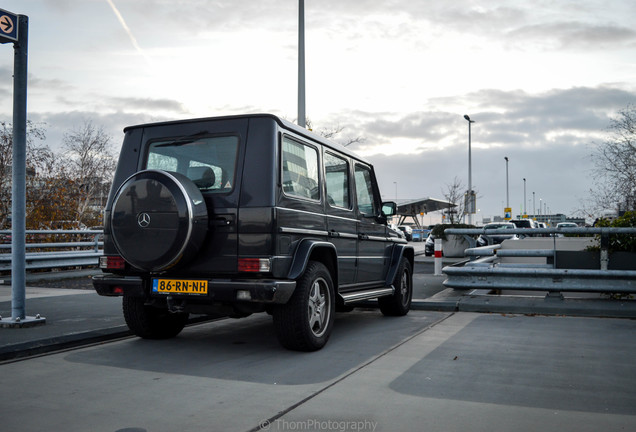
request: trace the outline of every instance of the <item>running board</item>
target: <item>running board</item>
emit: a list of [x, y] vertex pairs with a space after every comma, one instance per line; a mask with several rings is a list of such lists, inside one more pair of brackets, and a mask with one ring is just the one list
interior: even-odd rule
[[343, 300], [345, 304], [360, 301], [373, 299], [394, 294], [394, 290], [393, 286], [390, 287], [360, 291], [344, 293], [340, 295]]

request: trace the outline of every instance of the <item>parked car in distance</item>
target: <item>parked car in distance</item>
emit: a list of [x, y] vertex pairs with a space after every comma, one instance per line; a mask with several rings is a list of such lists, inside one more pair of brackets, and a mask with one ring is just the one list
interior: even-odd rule
[[[535, 221], [534, 224], [535, 224], [535, 228], [542, 228], [540, 229], [548, 228], [547, 224], [544, 222], [539, 222]], [[551, 235], [549, 234], [535, 234], [536, 237], [548, 237]]]
[[399, 229], [397, 225], [395, 224], [388, 224], [388, 227], [392, 230], [401, 238], [406, 239], [406, 236], [403, 230]]
[[[513, 219], [508, 222], [515, 224], [516, 228], [537, 228], [533, 220], [528, 218], [523, 218], [525, 219]], [[532, 234], [524, 235], [523, 234], [518, 237], [523, 238], [527, 236], [532, 236]]]
[[535, 222], [531, 219], [512, 219], [508, 222], [513, 224], [518, 228], [536, 228]]
[[404, 232], [406, 240], [408, 241], [412, 241], [413, 239], [413, 231], [411, 226], [407, 225], [399, 225], [398, 228], [400, 230], [403, 232]]
[[575, 223], [571, 222], [559, 222], [556, 226], [556, 228], [576, 228], [579, 226]]
[[480, 235], [477, 240], [477, 246], [483, 246], [502, 243], [505, 240], [512, 239], [517, 240], [519, 237], [515, 234], [506, 233], [506, 230], [514, 229], [517, 228], [515, 224], [508, 222], [494, 222], [484, 225], [484, 228], [488, 233]]
[[[556, 226], [557, 229], [562, 228], [578, 228], [578, 226], [576, 223], [572, 222], [559, 222]], [[558, 233], [557, 232], [556, 237], [564, 237], [564, 234]]]
[[433, 256], [434, 254], [434, 242], [435, 238], [433, 234], [431, 233], [430, 232], [425, 242], [425, 256]]

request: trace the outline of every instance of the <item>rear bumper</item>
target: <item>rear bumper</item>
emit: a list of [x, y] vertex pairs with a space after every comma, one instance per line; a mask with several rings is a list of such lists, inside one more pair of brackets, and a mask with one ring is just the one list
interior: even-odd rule
[[[200, 303], [213, 302], [231, 303], [238, 302], [273, 303], [282, 304], [287, 302], [293, 293], [296, 285], [296, 281], [290, 280], [260, 279], [208, 279], [208, 295], [198, 295], [194, 296], [169, 294], [174, 297], [189, 298]], [[145, 297], [150, 296], [150, 280], [135, 276], [122, 276], [111, 274], [94, 275], [92, 281], [97, 293], [102, 296], [132, 296]], [[166, 297], [166, 294], [159, 294], [153, 293], [152, 297]], [[239, 292], [243, 294], [240, 299], [236, 299]], [[249, 292], [249, 299], [244, 295]]]

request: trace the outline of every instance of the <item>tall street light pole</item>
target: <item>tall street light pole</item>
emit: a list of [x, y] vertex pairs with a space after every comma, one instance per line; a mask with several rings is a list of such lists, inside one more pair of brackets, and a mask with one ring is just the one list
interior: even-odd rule
[[304, 13], [304, 0], [299, 0], [299, 22], [298, 45], [298, 119], [297, 121], [299, 126], [306, 127], [305, 95], [305, 44]]
[[468, 224], [472, 224], [472, 214], [474, 205], [473, 196], [472, 186], [471, 155], [471, 124], [476, 121], [471, 120], [468, 115], [464, 115], [464, 119], [468, 121], [468, 201], [469, 205], [468, 212]]
[[506, 207], [509, 208], [510, 208], [509, 199], [509, 183], [508, 168], [508, 164], [509, 160], [507, 156], [504, 158], [506, 162]]
[[523, 211], [524, 215], [527, 215], [526, 206], [526, 178], [523, 178], [524, 186], [524, 206]]

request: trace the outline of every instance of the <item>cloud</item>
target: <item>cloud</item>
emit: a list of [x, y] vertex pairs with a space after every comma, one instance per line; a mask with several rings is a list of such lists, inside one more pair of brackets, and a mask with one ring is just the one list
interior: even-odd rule
[[107, 98], [108, 108], [111, 109], [122, 112], [133, 112], [140, 110], [146, 113], [160, 112], [163, 113], [173, 113], [176, 115], [188, 114], [188, 111], [180, 101], [167, 99], [139, 98], [135, 97], [110, 97], [112, 98]]
[[626, 45], [634, 45], [636, 41], [636, 31], [626, 27], [571, 21], [562, 21], [560, 22], [543, 23], [516, 28], [506, 34], [516, 41], [531, 40], [543, 45], [546, 49], [565, 50], [574, 49], [579, 50], [602, 49], [608, 47], [616, 48]]

